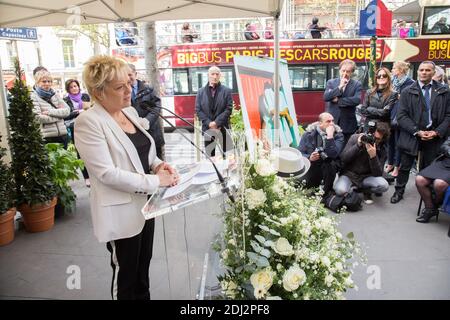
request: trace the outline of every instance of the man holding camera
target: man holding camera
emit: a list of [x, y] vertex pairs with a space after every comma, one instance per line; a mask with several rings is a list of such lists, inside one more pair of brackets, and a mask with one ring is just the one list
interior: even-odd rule
[[344, 136], [340, 127], [334, 124], [334, 117], [329, 113], [325, 112], [319, 115], [319, 121], [313, 123], [308, 126], [305, 133], [303, 134], [298, 148], [302, 154], [310, 160], [311, 166], [307, 173], [303, 179], [307, 188], [312, 188], [319, 187], [323, 179], [324, 182], [324, 195], [331, 191], [338, 168], [337, 160], [341, 152], [344, 145]]
[[365, 198], [365, 203], [372, 204], [371, 193], [380, 194], [387, 191], [389, 187], [388, 182], [382, 177], [384, 164], [387, 157], [387, 152], [385, 143], [389, 136], [390, 129], [387, 123], [370, 121], [368, 125], [367, 133], [356, 134], [352, 135], [349, 140], [340, 156], [343, 167], [341, 174], [334, 187], [336, 194], [340, 196], [344, 196], [351, 191], [352, 185], [363, 190]]
[[400, 102], [397, 117], [400, 133], [397, 145], [401, 153], [401, 160], [399, 173], [397, 177], [395, 188], [395, 192], [391, 198], [391, 203], [398, 203], [403, 197], [404, 191], [409, 178], [409, 174], [415, 159], [418, 155], [419, 170], [426, 167], [431, 164], [438, 155], [441, 146], [448, 136], [450, 121], [450, 93], [448, 88], [432, 80], [435, 73], [435, 64], [431, 61], [424, 61], [419, 65], [418, 74], [418, 80], [410, 86], [402, 91], [400, 98]]

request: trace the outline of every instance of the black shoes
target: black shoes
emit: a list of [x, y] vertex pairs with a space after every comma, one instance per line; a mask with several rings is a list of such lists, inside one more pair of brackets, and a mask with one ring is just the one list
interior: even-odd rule
[[436, 216], [436, 221], [438, 221], [439, 210], [438, 209], [430, 208], [424, 208], [422, 211], [421, 215], [416, 219], [417, 222], [422, 223], [428, 223], [431, 218], [435, 216]]
[[394, 204], [399, 202], [399, 201], [403, 199], [403, 194], [400, 192], [395, 191], [393, 195], [390, 200], [390, 202]]

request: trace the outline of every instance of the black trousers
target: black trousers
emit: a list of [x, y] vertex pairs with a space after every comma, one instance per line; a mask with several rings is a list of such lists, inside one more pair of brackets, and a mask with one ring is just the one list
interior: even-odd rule
[[[419, 171], [424, 168], [430, 165], [433, 161], [439, 154], [439, 149], [443, 141], [442, 139], [434, 139], [430, 141], [419, 141], [419, 149], [421, 157], [419, 164]], [[397, 193], [403, 194], [409, 178], [410, 171], [414, 163], [416, 156], [411, 155], [401, 151], [401, 157], [399, 173], [397, 177], [396, 182], [395, 189]]]
[[320, 160], [311, 162], [311, 166], [307, 173], [301, 180], [305, 182], [305, 188], [315, 188], [319, 187], [323, 179], [324, 185], [324, 195], [325, 195], [332, 190], [337, 171], [336, 165], [330, 161], [323, 161]]
[[216, 144], [219, 143], [219, 145], [222, 149], [223, 153], [227, 152], [227, 139], [229, 139], [228, 135], [225, 128], [221, 128], [219, 134], [217, 130], [207, 130], [203, 137], [204, 137], [205, 147], [205, 151], [209, 156], [213, 157], [215, 156], [215, 152]]
[[146, 221], [142, 231], [134, 237], [107, 242], [107, 248], [111, 255], [111, 264], [113, 271], [113, 275], [111, 289], [112, 300], [150, 300], [149, 281], [149, 267], [153, 249], [154, 227], [154, 219], [150, 219]]

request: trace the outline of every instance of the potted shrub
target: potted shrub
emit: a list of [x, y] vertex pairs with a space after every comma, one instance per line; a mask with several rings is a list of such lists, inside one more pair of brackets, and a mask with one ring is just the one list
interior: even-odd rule
[[76, 180], [78, 179], [77, 169], [83, 169], [83, 161], [77, 158], [77, 154], [73, 144], [70, 143], [67, 150], [63, 148], [62, 144], [56, 143], [50, 143], [45, 146], [48, 152], [52, 176], [51, 174], [52, 180], [56, 188], [56, 192], [58, 199], [55, 209], [55, 217], [60, 216], [67, 212], [74, 212], [76, 196], [69, 184], [69, 181]]
[[[5, 149], [0, 147], [0, 246], [5, 245], [13, 241], [14, 237], [14, 219], [16, 211], [14, 207], [14, 186], [13, 184], [12, 173], [9, 167], [3, 162], [3, 158], [5, 154]], [[0, 143], [1, 141], [1, 135], [0, 137]]]
[[21, 212], [26, 231], [35, 232], [45, 231], [53, 227], [54, 223], [54, 207], [56, 204], [55, 188], [51, 178], [51, 169], [48, 157], [40, 130], [40, 126], [33, 111], [33, 105], [28, 88], [22, 78], [22, 71], [18, 60], [16, 58], [15, 65], [16, 80], [11, 91], [12, 95], [9, 108], [10, 114], [8, 118], [11, 131], [11, 137], [10, 142], [12, 158], [12, 170], [14, 175], [16, 187], [18, 210]]

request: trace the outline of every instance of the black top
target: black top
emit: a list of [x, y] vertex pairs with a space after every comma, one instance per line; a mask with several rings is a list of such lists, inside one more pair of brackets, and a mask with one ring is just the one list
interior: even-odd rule
[[150, 167], [148, 159], [148, 155], [150, 151], [151, 143], [151, 141], [144, 134], [144, 133], [135, 127], [136, 131], [135, 133], [131, 133], [125, 132], [134, 145], [138, 153], [143, 169], [146, 174], [150, 174]]

